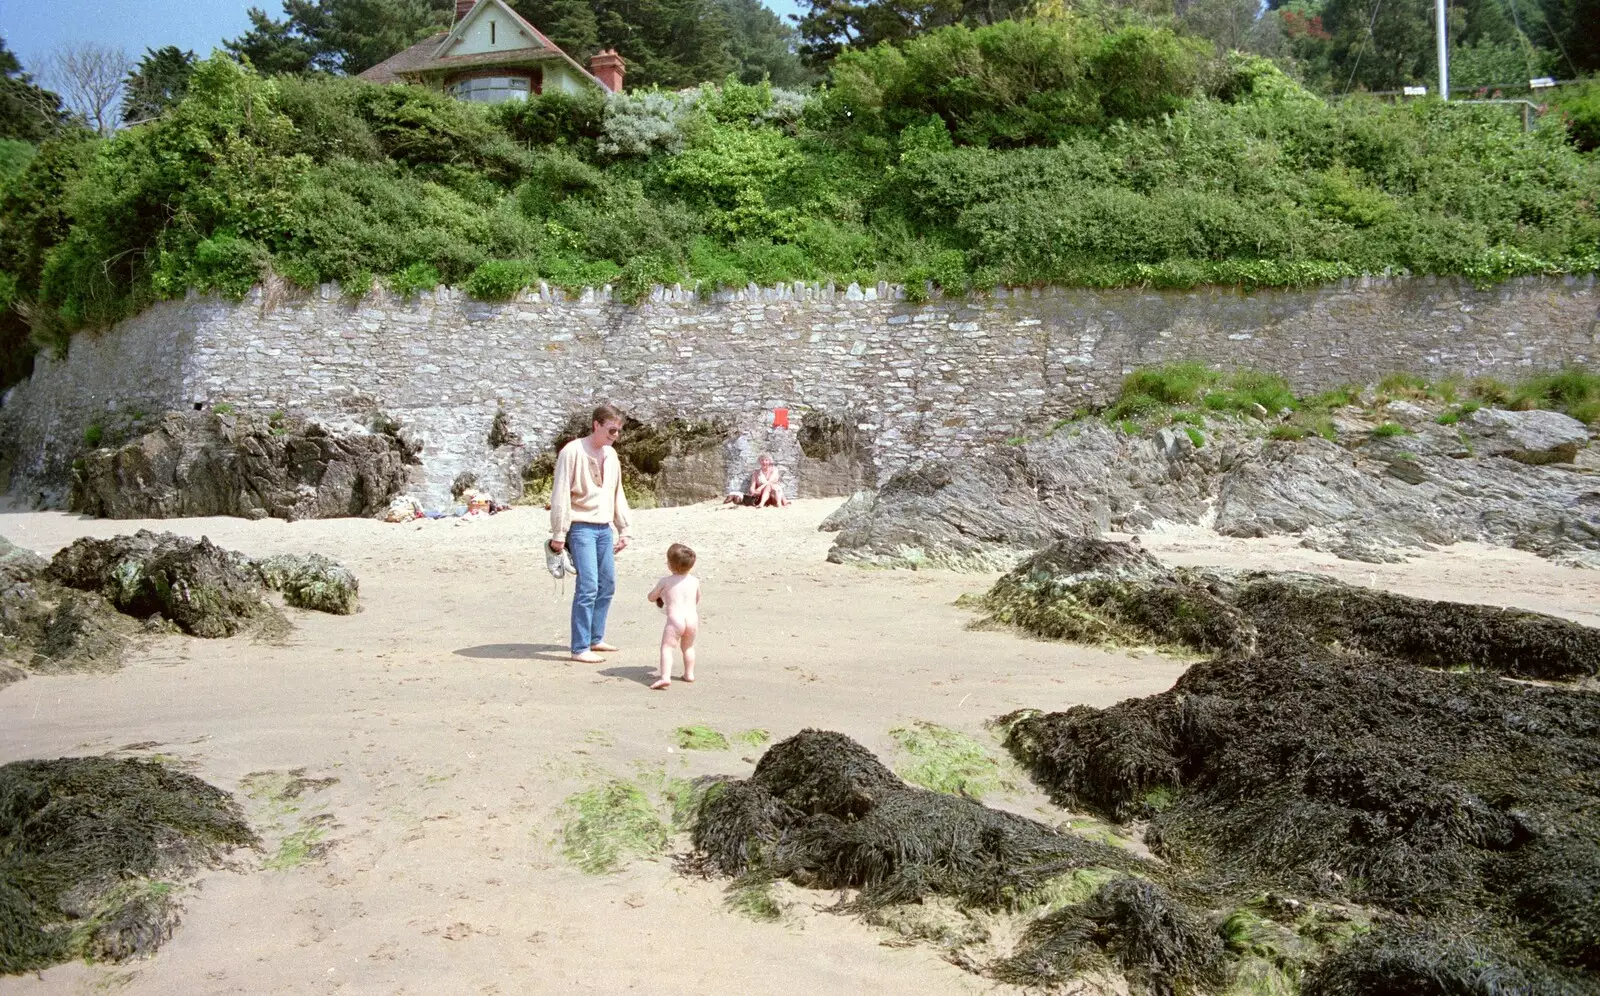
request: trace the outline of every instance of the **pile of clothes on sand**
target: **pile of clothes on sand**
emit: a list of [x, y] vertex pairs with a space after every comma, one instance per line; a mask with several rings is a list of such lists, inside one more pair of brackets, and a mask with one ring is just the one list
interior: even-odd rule
[[466, 520], [492, 515], [508, 510], [511, 506], [495, 499], [486, 493], [474, 488], [468, 488], [459, 495], [456, 503], [445, 509], [425, 509], [418, 499], [410, 495], [400, 495], [392, 499], [383, 519], [391, 523], [402, 523], [420, 519], [441, 519], [452, 518]]

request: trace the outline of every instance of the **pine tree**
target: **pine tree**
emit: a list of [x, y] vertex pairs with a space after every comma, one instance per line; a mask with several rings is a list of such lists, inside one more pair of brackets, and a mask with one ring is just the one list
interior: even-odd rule
[[125, 124], [135, 124], [158, 117], [181, 100], [187, 91], [197, 56], [191, 51], [183, 51], [174, 46], [166, 46], [160, 49], [148, 49], [133, 72], [128, 77], [122, 103], [122, 119]]
[[70, 116], [64, 108], [59, 95], [36, 85], [6, 44], [4, 38], [0, 36], [0, 139], [38, 143], [52, 136], [68, 124]]

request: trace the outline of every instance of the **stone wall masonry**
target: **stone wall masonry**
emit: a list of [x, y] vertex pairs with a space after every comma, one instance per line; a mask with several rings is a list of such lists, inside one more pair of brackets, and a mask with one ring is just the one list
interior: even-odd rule
[[[1521, 278], [1484, 289], [1453, 278], [1371, 278], [1303, 291], [1006, 289], [986, 296], [911, 303], [893, 286], [835, 288], [799, 284], [702, 295], [661, 287], [639, 304], [619, 303], [604, 289], [570, 297], [543, 287], [504, 305], [478, 302], [448, 288], [404, 300], [378, 291], [355, 303], [333, 290], [274, 303], [259, 289], [238, 305], [201, 298], [161, 305], [101, 336], [79, 336], [64, 361], [41, 358], [32, 380], [11, 390], [0, 414], [21, 480], [58, 481], [89, 424], [108, 408], [231, 405], [337, 420], [385, 412], [426, 441], [416, 489], [429, 503], [443, 503], [457, 474], [470, 470], [499, 495], [516, 492], [517, 452], [490, 452], [486, 435], [501, 406], [529, 447], [545, 446], [569, 414], [611, 400], [642, 421], [721, 419], [736, 427], [727, 476], [740, 481], [763, 449], [788, 457], [791, 478], [800, 467], [794, 435], [813, 412], [856, 425], [877, 481], [919, 458], [956, 458], [1113, 396], [1125, 372], [1178, 358], [1276, 371], [1305, 391], [1372, 381], [1391, 371], [1514, 378], [1536, 369], [1600, 361], [1595, 278]], [[774, 407], [791, 408], [791, 430], [770, 427]]]

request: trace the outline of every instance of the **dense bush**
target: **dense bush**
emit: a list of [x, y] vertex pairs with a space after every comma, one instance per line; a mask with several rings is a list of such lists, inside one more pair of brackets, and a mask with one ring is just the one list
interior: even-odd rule
[[[1218, 56], [1167, 30], [1066, 21], [949, 28], [838, 58], [829, 84], [811, 95], [732, 80], [675, 93], [646, 90], [620, 96], [551, 94], [487, 109], [415, 87], [381, 87], [350, 79], [264, 79], [222, 56], [198, 64], [186, 98], [162, 117], [104, 140], [74, 134], [8, 159], [0, 181], [0, 358], [5, 383], [26, 374], [33, 348], [61, 349], [74, 329], [107, 325], [154, 300], [196, 290], [238, 296], [269, 271], [305, 288], [333, 280], [355, 295], [378, 283], [405, 295], [450, 282], [486, 298], [506, 299], [541, 279], [562, 287], [613, 282], [624, 295], [643, 295], [654, 282], [734, 286], [790, 280], [905, 281], [910, 296], [1015, 283], [1300, 285], [1385, 270], [1464, 275], [1483, 282], [1526, 273], [1590, 272], [1600, 263], [1600, 159], [1575, 147], [1558, 115], [1525, 135], [1516, 116], [1491, 106], [1321, 101], [1262, 58]], [[1584, 109], [1574, 100], [1566, 112], [1580, 138]]]

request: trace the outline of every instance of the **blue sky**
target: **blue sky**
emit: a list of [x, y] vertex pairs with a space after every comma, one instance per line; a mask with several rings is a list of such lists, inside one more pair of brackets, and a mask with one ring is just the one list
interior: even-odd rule
[[[137, 58], [147, 48], [172, 44], [204, 56], [226, 39], [238, 36], [249, 26], [246, 12], [252, 4], [267, 10], [274, 16], [281, 16], [280, 0], [167, 0], [0, 0], [0, 33], [27, 68], [32, 68], [44, 55], [62, 43], [93, 42], [122, 47]], [[768, 6], [784, 15], [798, 10], [793, 0], [766, 0]]]

